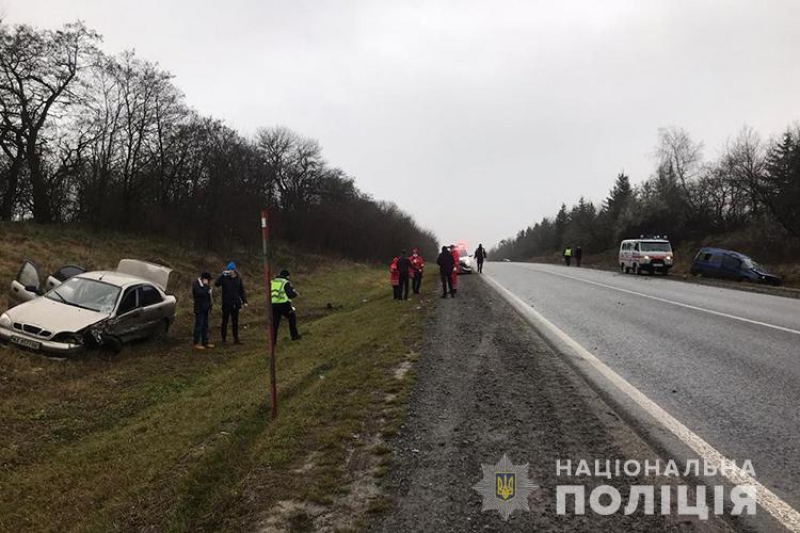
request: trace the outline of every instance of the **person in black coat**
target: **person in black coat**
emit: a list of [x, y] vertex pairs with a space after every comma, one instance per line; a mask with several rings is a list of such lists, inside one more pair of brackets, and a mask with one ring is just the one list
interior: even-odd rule
[[411, 262], [404, 249], [400, 255], [397, 262], [397, 268], [399, 276], [399, 286], [398, 290], [400, 298], [404, 300], [408, 300], [409, 294], [409, 287], [411, 266]]
[[242, 307], [248, 305], [245, 290], [240, 276], [234, 262], [230, 262], [222, 273], [215, 282], [215, 286], [221, 288], [222, 310], [221, 335], [221, 341], [225, 344], [227, 337], [228, 321], [231, 320], [234, 344], [241, 344], [239, 337], [239, 312]]
[[203, 350], [207, 348], [214, 348], [213, 344], [209, 343], [209, 315], [212, 305], [210, 281], [212, 277], [209, 272], [204, 272], [192, 283], [192, 292], [194, 308], [195, 321], [194, 325], [193, 340], [194, 347], [199, 350]]
[[437, 263], [439, 266], [443, 293], [441, 297], [446, 298], [449, 292], [453, 298], [455, 295], [452, 283], [452, 275], [455, 264], [453, 256], [448, 247], [444, 246], [440, 254], [437, 259]]
[[482, 273], [483, 268], [483, 264], [487, 256], [486, 252], [481, 243], [475, 252], [474, 256], [477, 262], [478, 273]]

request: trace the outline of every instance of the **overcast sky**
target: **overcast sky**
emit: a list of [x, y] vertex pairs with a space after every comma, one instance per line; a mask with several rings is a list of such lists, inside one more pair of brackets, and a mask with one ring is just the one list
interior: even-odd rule
[[356, 178], [359, 187], [377, 198], [394, 201], [447, 242], [459, 240], [490, 245], [583, 196], [600, 202], [623, 168], [636, 183], [651, 175], [654, 165], [652, 155], [659, 126], [682, 126], [705, 145], [705, 158], [715, 158], [726, 141], [747, 124], [765, 136], [775, 135], [800, 118], [800, 3], [795, 0], [469, 1], [438, 1], [175, 0], [0, 0], [0, 12], [8, 22], [54, 27], [79, 18], [104, 35], [104, 50], [114, 53], [131, 48], [174, 74], [190, 105], [250, 135], [261, 126], [283, 125], [321, 141], [327, 160]]

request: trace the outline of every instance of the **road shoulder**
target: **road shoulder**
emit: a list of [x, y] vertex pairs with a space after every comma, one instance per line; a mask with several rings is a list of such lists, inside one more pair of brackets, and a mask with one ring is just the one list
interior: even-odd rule
[[[640, 476], [612, 479], [557, 476], [556, 460], [587, 461], [663, 460], [655, 451], [629, 426], [487, 285], [476, 276], [462, 280], [458, 298], [443, 300], [428, 319], [426, 339], [416, 371], [418, 379], [410, 398], [408, 419], [392, 443], [395, 449], [395, 461], [383, 486], [392, 503], [391, 509], [372, 524], [370, 531], [532, 531], [541, 529], [566, 531], [627, 530], [668, 531], [704, 530], [711, 531], [728, 530], [727, 523], [644, 514], [641, 509], [626, 517], [622, 511], [611, 516], [558, 514], [556, 510], [556, 486], [567, 484], [585, 484], [587, 494], [598, 485], [614, 485], [626, 500], [631, 485], [676, 483], [680, 480], [651, 479]], [[481, 497], [472, 487], [481, 480], [481, 464], [494, 464], [506, 453], [514, 464], [529, 463], [530, 479], [539, 486], [530, 497], [531, 512], [515, 512], [505, 524], [495, 511], [481, 512]]]

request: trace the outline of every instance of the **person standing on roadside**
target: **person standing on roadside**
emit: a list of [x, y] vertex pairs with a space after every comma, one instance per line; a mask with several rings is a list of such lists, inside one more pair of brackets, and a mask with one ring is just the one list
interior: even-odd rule
[[450, 251], [454, 262], [454, 266], [451, 277], [452, 277], [451, 284], [451, 295], [455, 297], [458, 287], [458, 278], [460, 266], [460, 254], [456, 246], [452, 244], [450, 246]]
[[454, 297], [455, 295], [452, 285], [453, 259], [452, 254], [446, 246], [442, 246], [442, 250], [437, 259], [437, 263], [439, 267], [442, 287], [442, 298], [447, 298], [448, 292]]
[[208, 348], [215, 348], [214, 344], [209, 343], [209, 316], [212, 305], [212, 290], [210, 286], [211, 274], [207, 272], [203, 272], [198, 279], [193, 282], [192, 287], [193, 305], [195, 318], [193, 336], [193, 344], [195, 349], [200, 350], [204, 350]]
[[411, 262], [407, 255], [405, 250], [401, 252], [401, 253], [397, 261], [398, 280], [399, 290], [399, 299], [407, 300], [409, 296], [409, 276], [412, 269]]
[[482, 273], [483, 265], [485, 259], [486, 259], [487, 255], [485, 250], [480, 243], [474, 254], [475, 259], [476, 258], [478, 270], [478, 273]]
[[400, 257], [394, 257], [390, 263], [389, 267], [390, 275], [390, 283], [392, 287], [393, 293], [393, 299], [400, 300], [399, 273], [397, 266], [398, 261]]
[[571, 263], [572, 255], [572, 248], [569, 246], [567, 246], [564, 251], [563, 254], [564, 261], [566, 266], [569, 267]]
[[273, 320], [273, 346], [277, 344], [277, 338], [279, 325], [282, 317], [287, 317], [289, 324], [291, 340], [298, 340], [302, 337], [297, 328], [295, 310], [291, 302], [291, 300], [299, 296], [292, 286], [289, 280], [290, 272], [285, 269], [280, 271], [279, 275], [271, 281], [271, 297]]
[[239, 312], [241, 308], [248, 305], [245, 290], [239, 273], [234, 262], [230, 261], [227, 265], [225, 269], [215, 282], [215, 286], [221, 288], [222, 310], [221, 335], [221, 342], [224, 344], [227, 340], [228, 321], [231, 321], [234, 344], [241, 344], [239, 336]]
[[582, 258], [582, 249], [580, 245], [577, 245], [574, 251], [574, 257], [576, 262], [576, 266], [579, 267], [581, 266]]
[[412, 255], [410, 258], [413, 274], [412, 281], [412, 289], [414, 294], [420, 294], [424, 265], [425, 263], [423, 258], [419, 255], [417, 247], [412, 250]]

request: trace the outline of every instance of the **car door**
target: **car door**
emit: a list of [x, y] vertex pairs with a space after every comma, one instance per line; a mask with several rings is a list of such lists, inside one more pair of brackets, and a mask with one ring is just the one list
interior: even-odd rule
[[168, 326], [169, 322], [168, 306], [161, 294], [154, 286], [145, 284], [140, 287], [139, 291], [139, 303], [143, 311], [142, 323], [146, 335], [159, 334], [165, 332]]
[[48, 291], [56, 287], [70, 278], [77, 275], [85, 273], [83, 268], [73, 265], [64, 265], [48, 277], [45, 284], [45, 290]]
[[142, 336], [144, 312], [140, 304], [140, 286], [133, 286], [125, 290], [115, 313], [115, 317], [111, 322], [108, 333], [123, 342], [128, 342]]
[[19, 304], [35, 299], [41, 295], [41, 279], [38, 266], [31, 261], [26, 260], [21, 267], [16, 277], [11, 284], [9, 298], [9, 302], [12, 307]]
[[741, 274], [741, 260], [734, 256], [726, 254], [722, 259], [722, 268], [723, 278], [740, 280]]

